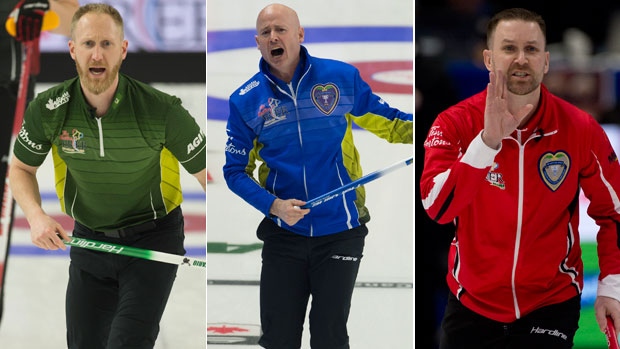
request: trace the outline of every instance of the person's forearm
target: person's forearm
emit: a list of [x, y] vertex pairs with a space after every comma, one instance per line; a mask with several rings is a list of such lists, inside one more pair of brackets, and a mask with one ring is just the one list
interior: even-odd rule
[[53, 33], [67, 36], [68, 38], [70, 35], [71, 21], [74, 13], [79, 7], [79, 1], [75, 0], [50, 0], [50, 10], [54, 11], [59, 16], [60, 20], [59, 26], [51, 31]]
[[206, 168], [193, 175], [198, 181], [202, 187], [205, 192], [206, 192], [206, 177], [207, 172]]
[[9, 175], [9, 181], [10, 187], [13, 197], [24, 213], [29, 223], [33, 217], [40, 214], [44, 214], [41, 204], [41, 198], [38, 183], [35, 175], [29, 172], [14, 166], [10, 166]]

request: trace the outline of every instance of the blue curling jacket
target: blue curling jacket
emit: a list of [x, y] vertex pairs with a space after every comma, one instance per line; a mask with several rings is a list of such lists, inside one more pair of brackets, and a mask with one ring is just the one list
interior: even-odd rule
[[[349, 183], [363, 175], [358, 152], [353, 141], [352, 122], [392, 143], [413, 144], [413, 115], [394, 109], [372, 92], [370, 86], [362, 80], [358, 70], [352, 65], [339, 61], [309, 56], [306, 48], [302, 46], [300, 61], [292, 81], [288, 84], [273, 76], [264, 60], [260, 59], [260, 71], [233, 93], [229, 99], [230, 114], [227, 123], [226, 161], [223, 170], [228, 187], [236, 194], [267, 216], [274, 199], [297, 199], [307, 201]], [[365, 192], [362, 186], [335, 199], [327, 201], [311, 209], [310, 213], [292, 227], [277, 217], [270, 216], [280, 226], [295, 233], [307, 236], [320, 236], [346, 231], [369, 221], [370, 217], [365, 204]], [[261, 163], [256, 172], [256, 162]]]

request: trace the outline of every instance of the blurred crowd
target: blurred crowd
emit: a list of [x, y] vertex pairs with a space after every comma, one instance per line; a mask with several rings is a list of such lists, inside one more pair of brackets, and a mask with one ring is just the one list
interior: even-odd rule
[[[416, 65], [438, 64], [450, 80], [459, 100], [484, 89], [488, 79], [487, 71], [482, 64], [482, 51], [485, 47], [486, 24], [491, 15], [502, 9], [510, 7], [524, 7], [539, 13], [546, 19], [548, 48], [551, 54], [551, 68], [544, 82], [551, 91], [588, 111], [603, 123], [620, 123], [620, 115], [616, 106], [620, 96], [620, 3], [595, 0], [577, 5], [564, 3], [561, 8], [548, 2], [531, 0], [517, 1], [482, 0], [417, 0], [416, 4], [415, 23]], [[418, 76], [416, 80], [416, 88], [425, 82]], [[417, 104], [424, 103], [423, 93]], [[417, 73], [424, 69], [415, 69]]]

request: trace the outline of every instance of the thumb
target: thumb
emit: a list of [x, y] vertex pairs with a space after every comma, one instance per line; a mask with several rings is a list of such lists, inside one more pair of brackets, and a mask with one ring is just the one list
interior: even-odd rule
[[601, 331], [601, 332], [605, 333], [606, 328], [608, 319], [606, 315], [604, 313], [602, 314], [597, 314], [595, 315], [597, 323]]
[[534, 108], [533, 104], [526, 104], [518, 110], [516, 116], [515, 114], [516, 119], [520, 122], [524, 120], [533, 109]]

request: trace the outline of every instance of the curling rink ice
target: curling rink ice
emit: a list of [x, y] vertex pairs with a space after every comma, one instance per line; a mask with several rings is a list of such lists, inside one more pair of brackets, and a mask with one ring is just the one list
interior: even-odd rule
[[[207, 0], [207, 114], [208, 168], [213, 178], [207, 189], [207, 348], [215, 349], [248, 349], [259, 348], [256, 342], [260, 333], [259, 308], [260, 243], [254, 232], [263, 215], [228, 190], [222, 174], [226, 139], [225, 126], [228, 111], [227, 97], [257, 71], [260, 54], [254, 40], [256, 15], [270, 1], [243, 1]], [[369, 231], [352, 304], [349, 321], [350, 344], [352, 349], [413, 348], [413, 165], [395, 171], [366, 185], [368, 207], [372, 218], [368, 225]], [[305, 44], [311, 55], [342, 60], [357, 66], [374, 91], [391, 105], [407, 112], [413, 112], [413, 1], [372, 2], [368, 1], [321, 1], [281, 1], [296, 10], [305, 29]], [[390, 144], [360, 128], [354, 134], [365, 174], [383, 168], [413, 155], [412, 145]], [[309, 349], [309, 333], [306, 325], [301, 348]]]
[[[4, 300], [4, 310], [0, 326], [0, 349], [57, 349], [66, 348], [66, 335], [64, 306], [69, 262], [68, 251], [45, 251], [31, 244], [29, 227], [21, 211], [17, 206], [7, 269]], [[160, 325], [161, 329], [155, 349], [204, 349], [206, 341], [205, 327], [206, 315], [206, 269], [180, 266], [175, 283]], [[186, 235], [185, 244], [187, 255], [204, 260], [206, 251], [205, 220], [205, 193], [194, 177], [183, 171], [182, 183], [184, 190], [184, 210]], [[205, 125], [205, 86], [201, 84], [152, 84], [157, 88], [180, 97], [186, 107], [204, 129]], [[61, 223], [65, 229], [72, 230], [72, 220], [62, 213], [54, 193], [52, 164], [49, 156], [38, 172], [44, 209]], [[37, 84], [37, 91], [47, 88], [48, 84]]]

